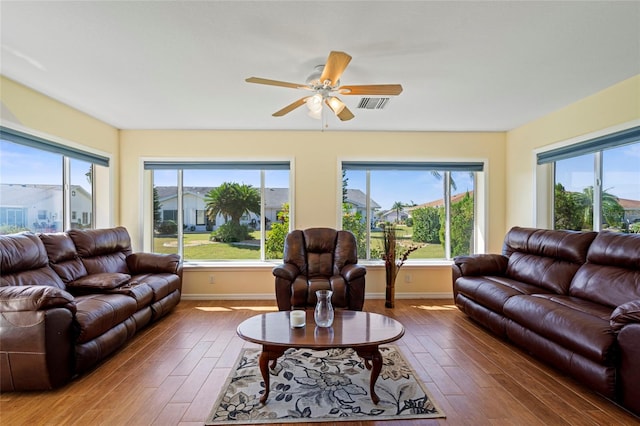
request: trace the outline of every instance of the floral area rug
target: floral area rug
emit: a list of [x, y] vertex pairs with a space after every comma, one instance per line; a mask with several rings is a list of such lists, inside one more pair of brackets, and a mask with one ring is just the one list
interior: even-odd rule
[[278, 359], [276, 367], [270, 370], [270, 391], [266, 404], [261, 404], [259, 400], [264, 392], [264, 384], [258, 365], [260, 349], [246, 349], [241, 353], [210, 414], [206, 421], [206, 425], [229, 424], [249, 424], [299, 422], [307, 421], [320, 422], [417, 419], [445, 417], [443, 411], [437, 407], [424, 385], [417, 379], [415, 373], [395, 345], [380, 346], [384, 366], [374, 388], [381, 401], [377, 405], [372, 402], [369, 392], [370, 372], [353, 349], [334, 349], [318, 351], [306, 349], [289, 349]]

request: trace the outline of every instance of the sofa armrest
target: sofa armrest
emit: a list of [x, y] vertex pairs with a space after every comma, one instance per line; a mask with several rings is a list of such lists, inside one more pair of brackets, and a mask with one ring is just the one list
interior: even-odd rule
[[6, 287], [0, 287], [0, 312], [8, 312], [31, 311], [45, 310], [55, 308], [66, 308], [75, 314], [76, 310], [76, 305], [74, 297], [66, 291], [56, 287], [48, 286], [8, 286]]
[[176, 254], [139, 253], [134, 253], [126, 257], [127, 266], [130, 273], [133, 275], [148, 273], [171, 273], [180, 275], [181, 257]]
[[349, 264], [344, 266], [340, 272], [343, 277], [344, 277], [346, 281], [350, 282], [355, 280], [360, 277], [364, 276], [366, 273], [366, 269], [364, 266], [356, 264]]
[[458, 269], [460, 276], [472, 276], [493, 275], [502, 276], [506, 273], [508, 262], [508, 257], [500, 254], [476, 254], [478, 255], [458, 256], [454, 258], [454, 266]]
[[633, 411], [636, 415], [640, 414], [640, 386], [637, 385], [640, 383], [640, 323], [632, 323], [622, 328], [617, 337], [620, 350], [620, 365], [618, 377], [620, 378], [620, 391], [622, 403], [624, 407]]
[[280, 278], [292, 282], [294, 281], [296, 277], [300, 272], [299, 268], [292, 264], [287, 263], [278, 265], [273, 268], [272, 273], [275, 277]]
[[612, 313], [610, 317], [610, 325], [613, 330], [617, 332], [621, 330], [625, 325], [633, 323], [640, 323], [640, 300], [633, 300], [617, 307]]

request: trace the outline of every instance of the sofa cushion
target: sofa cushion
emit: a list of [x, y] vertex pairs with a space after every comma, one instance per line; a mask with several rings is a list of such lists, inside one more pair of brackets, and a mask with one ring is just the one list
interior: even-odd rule
[[133, 315], [137, 309], [137, 303], [133, 298], [123, 294], [101, 294], [80, 295], [76, 297], [77, 309], [76, 318], [79, 328], [78, 343], [85, 343], [101, 335]]
[[611, 232], [600, 232], [589, 249], [586, 263], [578, 270], [570, 286], [570, 294], [574, 296], [588, 299], [611, 307], [615, 307], [631, 301], [640, 299], [640, 234], [623, 234]]
[[128, 273], [128, 269], [126, 263], [126, 257], [131, 254], [130, 238], [126, 229], [122, 227], [115, 227], [117, 228], [85, 230], [73, 229], [67, 232], [75, 244], [77, 252], [83, 263], [86, 269], [88, 274], [92, 274], [105, 272], [116, 273]]
[[122, 273], [101, 273], [97, 274], [87, 275], [71, 282], [67, 283], [67, 287], [74, 288], [78, 288], [97, 291], [113, 289], [121, 286], [129, 281], [131, 277], [130, 275]]
[[74, 244], [68, 234], [64, 233], [43, 233], [38, 235], [46, 249], [50, 265], [62, 280], [66, 284], [87, 275], [87, 271], [79, 257]]
[[456, 292], [464, 295], [468, 298], [479, 303], [495, 312], [502, 313], [505, 302], [514, 295], [531, 294], [540, 292], [541, 288], [508, 278], [491, 276], [471, 277], [462, 276], [454, 284], [454, 288]]
[[507, 317], [524, 327], [564, 347], [600, 364], [611, 364], [615, 356], [615, 335], [609, 324], [609, 320], [612, 310], [604, 306], [584, 300], [568, 296], [550, 295], [523, 295], [510, 297], [504, 305], [504, 312]]
[[590, 232], [555, 231], [551, 230], [513, 227], [506, 235], [502, 253], [509, 257], [507, 272], [508, 277], [534, 285], [559, 294], [567, 294], [572, 279], [581, 264], [585, 261], [588, 248], [597, 233]]
[[181, 285], [180, 277], [174, 274], [166, 273], [160, 274], [142, 274], [133, 276], [129, 283], [133, 286], [136, 286], [144, 284], [150, 287], [153, 293], [153, 301], [155, 302], [165, 297], [174, 291], [180, 289], [180, 283]]
[[49, 267], [47, 255], [44, 245], [36, 235], [30, 232], [8, 235], [0, 235], [0, 286], [17, 286], [38, 285], [51, 286], [64, 289], [64, 284], [52, 269]]

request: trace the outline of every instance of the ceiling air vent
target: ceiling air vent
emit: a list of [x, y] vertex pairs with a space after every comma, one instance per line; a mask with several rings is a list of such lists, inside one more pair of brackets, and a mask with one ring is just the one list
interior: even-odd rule
[[369, 98], [362, 98], [359, 102], [357, 106], [358, 109], [365, 109], [374, 110], [383, 109], [388, 103], [390, 99], [389, 97], [383, 98], [373, 98], [367, 97]]

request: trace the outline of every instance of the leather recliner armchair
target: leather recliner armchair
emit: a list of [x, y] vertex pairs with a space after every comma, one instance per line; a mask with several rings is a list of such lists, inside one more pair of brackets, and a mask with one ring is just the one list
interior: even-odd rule
[[353, 234], [348, 231], [325, 228], [310, 228], [305, 230], [294, 230], [287, 235], [284, 246], [284, 263], [273, 268], [276, 297], [279, 310], [303, 309], [307, 307], [315, 307], [317, 290], [327, 289], [334, 291], [331, 300], [334, 307], [361, 311], [364, 305], [366, 268], [357, 264], [357, 243]]

